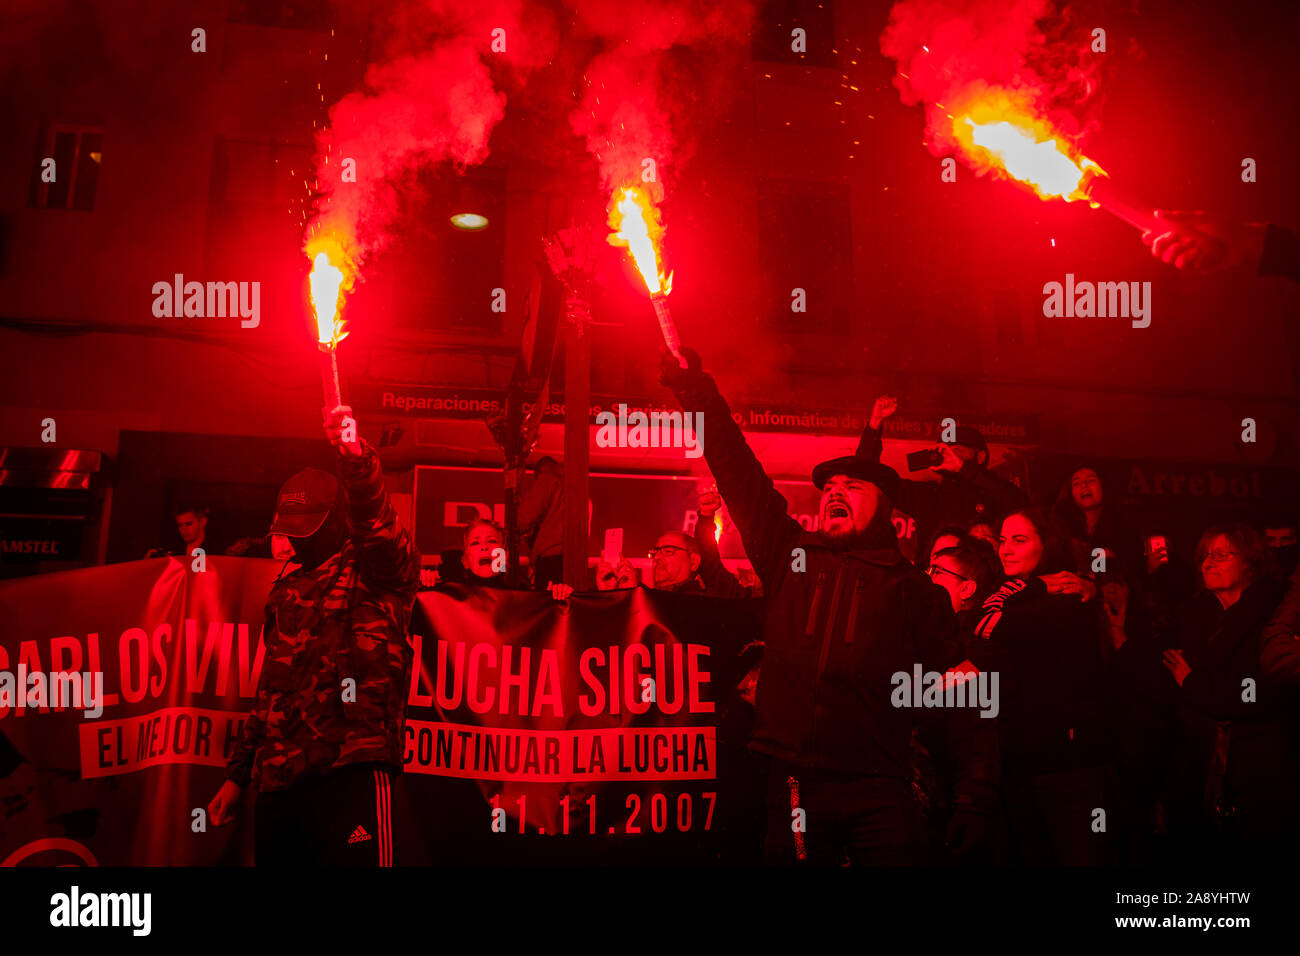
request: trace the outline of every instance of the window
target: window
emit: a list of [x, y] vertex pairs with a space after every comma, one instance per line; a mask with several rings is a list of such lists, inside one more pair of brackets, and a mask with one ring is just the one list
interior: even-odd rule
[[[763, 314], [769, 326], [777, 331], [822, 334], [843, 334], [848, 331], [854, 307], [851, 246], [850, 195], [848, 185], [761, 180], [758, 185], [759, 268]], [[805, 312], [793, 312], [796, 290], [803, 290]]]
[[93, 209], [103, 151], [103, 129], [98, 127], [51, 124], [46, 131], [43, 147], [34, 167], [30, 200], [33, 206], [54, 209], [71, 209], [88, 211]]

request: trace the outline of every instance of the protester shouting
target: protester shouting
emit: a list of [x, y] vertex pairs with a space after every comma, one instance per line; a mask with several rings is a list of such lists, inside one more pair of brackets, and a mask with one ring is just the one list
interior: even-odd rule
[[[806, 532], [787, 512], [787, 504], [753, 454], [711, 376], [702, 371], [698, 356], [686, 349], [687, 369], [669, 354], [663, 358], [663, 379], [687, 412], [702, 413], [710, 425], [704, 455], [767, 596], [764, 663], [756, 691], [756, 722], [751, 747], [770, 756], [766, 855], [771, 862], [783, 862], [907, 864], [924, 857], [925, 839], [910, 788], [910, 738], [917, 714], [891, 704], [892, 676], [917, 666], [940, 673], [961, 659], [947, 595], [901, 556], [890, 519], [890, 502], [899, 482], [893, 470], [867, 457], [851, 456], [823, 462], [813, 470], [813, 484], [821, 491], [819, 532]], [[977, 749], [977, 740], [956, 749], [962, 763], [949, 835], [959, 853], [987, 833], [997, 773], [988, 753]]]

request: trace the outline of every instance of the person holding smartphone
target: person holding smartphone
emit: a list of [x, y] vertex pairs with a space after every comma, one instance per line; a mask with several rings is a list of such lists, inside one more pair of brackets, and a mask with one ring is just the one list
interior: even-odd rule
[[[967, 529], [977, 523], [996, 523], [1006, 514], [1029, 503], [1024, 491], [988, 468], [989, 454], [986, 442], [978, 429], [969, 425], [957, 425], [952, 443], [939, 442], [933, 448], [908, 455], [908, 467], [914, 471], [927, 470], [939, 477], [939, 482], [899, 479], [893, 506], [916, 519], [919, 543], [929, 541], [937, 529], [948, 524]], [[879, 461], [883, 447], [883, 422], [897, 412], [898, 400], [891, 396], [881, 396], [876, 399], [867, 425], [862, 434], [857, 455]], [[917, 561], [925, 562], [930, 555], [922, 555]]]

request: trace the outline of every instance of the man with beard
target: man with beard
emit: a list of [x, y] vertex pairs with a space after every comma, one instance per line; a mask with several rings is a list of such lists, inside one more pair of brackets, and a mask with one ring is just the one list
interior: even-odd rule
[[[687, 412], [702, 412], [710, 425], [704, 455], [767, 596], [764, 661], [756, 693], [756, 723], [750, 747], [770, 757], [766, 857], [774, 863], [805, 861], [822, 864], [911, 864], [924, 858], [925, 838], [911, 789], [910, 738], [919, 714], [891, 703], [894, 674], [943, 671], [962, 660], [947, 594], [901, 556], [890, 518], [890, 499], [899, 481], [893, 470], [862, 455], [824, 461], [813, 470], [813, 483], [821, 490], [820, 531], [807, 533], [787, 512], [787, 504], [745, 441], [712, 377], [702, 372], [698, 356], [687, 350], [689, 367], [683, 370], [671, 355], [664, 358], [663, 379]], [[956, 751], [959, 761], [956, 807], [946, 835], [959, 857], [985, 841], [994, 804], [996, 759], [977, 745], [990, 741], [989, 733], [969, 733]], [[994, 721], [960, 721], [967, 729]]]
[[375, 449], [357, 438], [350, 407], [340, 406], [326, 414], [325, 434], [338, 451], [342, 484], [329, 472], [308, 468], [289, 479], [280, 490], [271, 534], [274, 555], [289, 559], [268, 598], [263, 636], [265, 650], [255, 703], [228, 762], [228, 779], [207, 807], [214, 826], [227, 822], [243, 788], [257, 777], [254, 849], [256, 865], [392, 866], [398, 845], [406, 862], [416, 862], [415, 847], [402, 841], [409, 812], [402, 783], [405, 706], [413, 655], [408, 639], [411, 612], [419, 581], [420, 555], [390, 504]]

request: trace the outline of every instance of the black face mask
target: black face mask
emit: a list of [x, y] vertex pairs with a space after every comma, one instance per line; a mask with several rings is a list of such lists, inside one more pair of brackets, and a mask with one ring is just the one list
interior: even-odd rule
[[327, 561], [342, 548], [345, 536], [345, 529], [338, 511], [334, 508], [318, 530], [306, 538], [290, 538], [294, 553], [294, 561], [309, 570], [314, 569]]
[[1283, 574], [1289, 576], [1296, 571], [1297, 563], [1300, 558], [1300, 545], [1292, 544], [1282, 546], [1274, 549], [1275, 556]]

